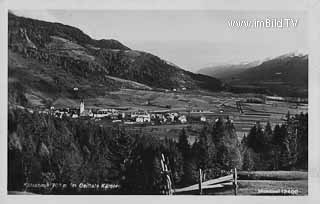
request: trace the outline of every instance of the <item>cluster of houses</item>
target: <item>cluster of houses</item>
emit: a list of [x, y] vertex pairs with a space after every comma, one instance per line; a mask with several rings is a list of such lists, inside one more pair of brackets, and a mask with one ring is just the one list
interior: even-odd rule
[[[152, 111], [141, 110], [133, 111], [123, 108], [122, 109], [118, 108], [97, 109], [95, 110], [89, 109], [85, 109], [84, 103], [82, 100], [79, 108], [65, 108], [57, 109], [53, 107], [50, 108], [49, 113], [59, 118], [67, 117], [76, 118], [88, 118], [96, 120], [109, 120], [115, 123], [118, 122], [122, 122], [126, 124], [141, 124], [145, 123], [158, 124], [166, 124], [179, 123], [184, 124], [191, 121], [198, 120], [198, 122], [206, 122], [206, 117], [202, 115], [201, 116], [202, 110], [192, 110], [191, 112], [166, 110]], [[190, 117], [190, 114], [200, 114], [197, 119]], [[48, 111], [45, 112], [48, 113]]]

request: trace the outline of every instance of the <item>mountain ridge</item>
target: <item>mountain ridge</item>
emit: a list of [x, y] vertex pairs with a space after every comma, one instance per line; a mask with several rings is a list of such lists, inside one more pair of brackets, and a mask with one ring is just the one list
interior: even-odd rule
[[[103, 95], [105, 91], [123, 88], [144, 88], [148, 87], [164, 89], [207, 89], [211, 91], [218, 91], [222, 89], [222, 84], [220, 80], [210, 77], [190, 72], [147, 52], [132, 50], [118, 41], [105, 39], [95, 40], [90, 37], [77, 28], [59, 23], [53, 23], [16, 16], [10, 12], [8, 16], [9, 80], [9, 95], [14, 93], [14, 86], [23, 87], [26, 94], [22, 93], [18, 94], [20, 96], [28, 94], [34, 97], [51, 101], [58, 97], [73, 97], [73, 87], [80, 87], [83, 91], [83, 95]], [[123, 81], [114, 79], [107, 76], [123, 79]], [[42, 87], [46, 87], [49, 89], [39, 90]], [[131, 83], [130, 81], [136, 82], [139, 84]], [[27, 99], [21, 99], [23, 102]]]
[[256, 60], [251, 64], [226, 65], [218, 67], [214, 70], [211, 68], [201, 69], [201, 73], [210, 75], [214, 74], [218, 78], [224, 80], [229, 86], [231, 91], [242, 92], [256, 92], [268, 94], [286, 96], [290, 96], [307, 97], [308, 93], [308, 55], [306, 54], [295, 52], [291, 52], [276, 57], [268, 58], [261, 62], [255, 65]]
[[214, 76], [220, 79], [222, 79], [227, 78], [230, 74], [233, 75], [241, 72], [248, 68], [255, 66], [256, 66], [262, 63], [261, 61], [255, 61], [251, 62], [244, 62], [240, 63], [222, 64], [218, 65], [210, 66], [203, 68], [200, 69], [196, 72], [210, 76]]

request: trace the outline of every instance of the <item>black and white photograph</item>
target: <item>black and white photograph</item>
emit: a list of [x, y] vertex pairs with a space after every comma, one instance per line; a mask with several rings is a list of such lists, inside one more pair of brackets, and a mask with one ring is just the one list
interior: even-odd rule
[[309, 196], [310, 169], [308, 141], [309, 134], [309, 30], [308, 11], [300, 9], [284, 10], [225, 9], [221, 10], [135, 9], [24, 9], [8, 8], [6, 13], [7, 21], [7, 72], [6, 115], [7, 161], [3, 166], [7, 168], [7, 195], [114, 195], [221, 196]]

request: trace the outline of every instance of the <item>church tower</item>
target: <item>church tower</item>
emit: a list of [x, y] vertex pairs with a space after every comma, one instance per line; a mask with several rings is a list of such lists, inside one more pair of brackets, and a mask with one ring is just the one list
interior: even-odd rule
[[84, 101], [82, 100], [81, 99], [80, 106], [80, 116], [83, 114], [85, 109], [84, 105]]

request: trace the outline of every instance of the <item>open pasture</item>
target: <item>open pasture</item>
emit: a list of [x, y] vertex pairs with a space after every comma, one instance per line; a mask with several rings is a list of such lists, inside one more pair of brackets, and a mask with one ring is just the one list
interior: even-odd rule
[[[297, 195], [299, 196], [304, 195], [308, 195], [308, 172], [296, 171], [251, 171], [253, 172], [240, 171], [238, 174], [238, 195]], [[207, 191], [206, 194], [213, 195], [233, 195], [233, 191], [232, 187], [211, 191]]]
[[[204, 116], [208, 119], [214, 120], [219, 117], [227, 118], [228, 116], [233, 122], [240, 140], [244, 135], [248, 133], [251, 127], [259, 121], [263, 126], [269, 121], [272, 127], [276, 125], [284, 122], [287, 113], [294, 114], [298, 114], [301, 112], [307, 112], [308, 108], [307, 104], [299, 104], [286, 102], [272, 101], [266, 101], [266, 103], [245, 103], [246, 99], [252, 97], [256, 97], [255, 94], [237, 94], [225, 92], [186, 91], [182, 92], [148, 90], [126, 89], [121, 89], [117, 91], [106, 92], [105, 96], [97, 98], [89, 98], [85, 99], [85, 105], [88, 109], [93, 108], [95, 109], [111, 107], [128, 107], [130, 111], [142, 110], [153, 111], [163, 111], [167, 110], [176, 111], [182, 114], [188, 114], [188, 111], [195, 110], [202, 110], [203, 112], [192, 113], [191, 115]], [[152, 127], [152, 132], [155, 136], [164, 137], [161, 133], [166, 133], [165, 136], [176, 138], [178, 133], [182, 126], [180, 125], [165, 125], [162, 127]], [[240, 107], [236, 104], [240, 102]], [[149, 131], [149, 126], [145, 129]], [[190, 135], [193, 137], [194, 133]], [[56, 100], [65, 101], [60, 99]]]

